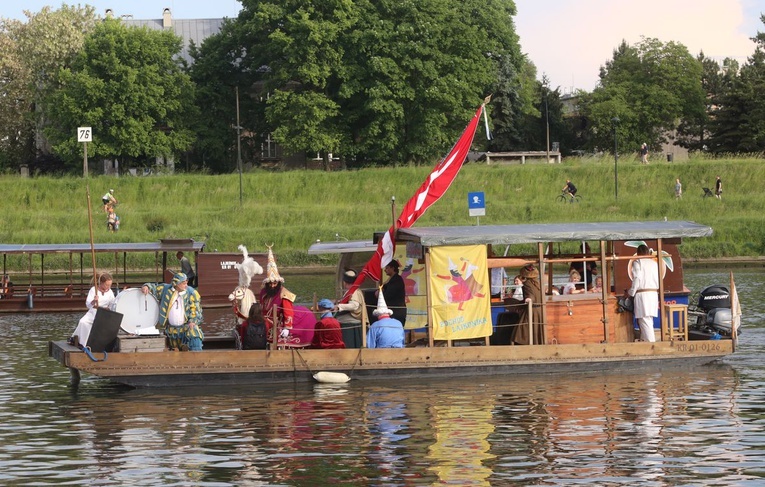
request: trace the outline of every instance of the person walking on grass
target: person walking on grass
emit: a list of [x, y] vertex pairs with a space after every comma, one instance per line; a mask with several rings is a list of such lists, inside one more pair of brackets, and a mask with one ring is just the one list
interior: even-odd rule
[[715, 196], [717, 199], [721, 199], [722, 189], [722, 183], [719, 174], [716, 178], [715, 189]]
[[676, 199], [680, 199], [682, 196], [682, 185], [679, 178], [676, 179], [675, 188], [675, 195]]

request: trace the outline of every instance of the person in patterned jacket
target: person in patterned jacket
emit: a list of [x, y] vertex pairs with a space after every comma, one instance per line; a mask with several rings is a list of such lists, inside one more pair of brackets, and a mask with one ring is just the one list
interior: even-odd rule
[[142, 286], [142, 292], [146, 294], [151, 293], [159, 301], [159, 314], [156, 328], [167, 336], [169, 349], [173, 350], [188, 351], [201, 351], [204, 335], [201, 329], [201, 324], [203, 319], [200, 295], [194, 288], [188, 285], [188, 277], [180, 271], [173, 278], [170, 284], [162, 283], [157, 284], [147, 283]]

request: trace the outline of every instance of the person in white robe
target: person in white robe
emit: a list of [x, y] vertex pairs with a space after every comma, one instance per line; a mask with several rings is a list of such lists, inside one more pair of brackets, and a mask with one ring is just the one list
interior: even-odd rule
[[84, 316], [80, 319], [78, 324], [71, 337], [70, 342], [83, 347], [87, 346], [88, 339], [92, 329], [96, 314], [97, 308], [113, 309], [115, 302], [115, 296], [111, 288], [113, 280], [109, 273], [103, 273], [98, 276], [98, 285], [91, 288], [86, 299], [86, 305], [88, 310]]
[[[632, 285], [628, 292], [629, 296], [633, 296], [633, 313], [638, 323], [640, 330], [640, 341], [655, 342], [655, 337], [653, 319], [659, 315], [659, 273], [657, 261], [653, 258], [642, 258], [633, 260], [631, 265], [632, 275]], [[639, 245], [637, 252], [638, 257], [650, 255], [647, 245]]]

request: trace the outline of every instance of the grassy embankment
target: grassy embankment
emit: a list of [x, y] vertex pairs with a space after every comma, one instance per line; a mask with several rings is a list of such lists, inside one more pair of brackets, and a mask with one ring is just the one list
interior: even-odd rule
[[[243, 175], [243, 205], [239, 204], [239, 175], [184, 175], [148, 177], [93, 178], [89, 181], [96, 242], [139, 242], [170, 238], [206, 239], [208, 250], [236, 252], [237, 244], [245, 244], [251, 252], [261, 252], [272, 242], [281, 267], [335, 263], [335, 256], [309, 257], [305, 251], [314, 240], [367, 239], [375, 232], [391, 226], [390, 196], [396, 196], [397, 213], [429, 173], [432, 167], [403, 167], [340, 172], [303, 171], [277, 172], [254, 171]], [[686, 240], [681, 248], [686, 257], [705, 258], [742, 256], [753, 257], [765, 254], [765, 228], [762, 223], [765, 212], [765, 164], [758, 158], [711, 160], [700, 159], [670, 163], [658, 161], [644, 167], [631, 158], [620, 159], [618, 169], [618, 201], [614, 196], [614, 159], [569, 159], [560, 164], [495, 165], [467, 164], [445, 196], [422, 217], [417, 225], [474, 225], [477, 219], [468, 217], [467, 192], [484, 190], [487, 202], [486, 216], [480, 218], [480, 225], [528, 222], [617, 221], [683, 219], [710, 225], [716, 232], [711, 238]], [[0, 243], [89, 243], [86, 185], [82, 178], [28, 178], [1, 176], [0, 187], [3, 202]], [[118, 233], [107, 233], [100, 198], [107, 189], [114, 188], [122, 225]], [[567, 177], [573, 180], [584, 200], [580, 205], [562, 204], [554, 202]], [[723, 179], [723, 199], [702, 198], [702, 187], [712, 188], [717, 174]], [[684, 192], [682, 200], [674, 199], [675, 177], [680, 177]], [[46, 268], [61, 268], [67, 265], [63, 260], [46, 259]], [[7, 266], [25, 268], [28, 262], [9, 259]], [[104, 256], [107, 268], [112, 258]]]

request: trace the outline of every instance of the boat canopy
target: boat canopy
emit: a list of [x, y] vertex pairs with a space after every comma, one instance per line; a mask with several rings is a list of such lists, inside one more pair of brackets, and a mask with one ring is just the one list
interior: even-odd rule
[[688, 221], [636, 221], [631, 222], [560, 223], [472, 226], [428, 227], [414, 227], [398, 229], [396, 240], [400, 242], [409, 241], [417, 242], [426, 247], [485, 244], [501, 245], [573, 241], [619, 241], [711, 236], [713, 232], [711, 227]]
[[[191, 239], [179, 239], [175, 240], [161, 240], [156, 242], [136, 243], [94, 243], [93, 250], [98, 253], [111, 252], [164, 252], [183, 251], [200, 252], [205, 246], [205, 242], [198, 242]], [[89, 243], [78, 243], [74, 244], [0, 244], [0, 254], [44, 254], [67, 253], [89, 253], [92, 247]]]
[[308, 255], [329, 254], [357, 253], [362, 252], [373, 252], [377, 248], [377, 244], [370, 240], [358, 240], [356, 241], [320, 242], [316, 242], [309, 247], [308, 251]]

